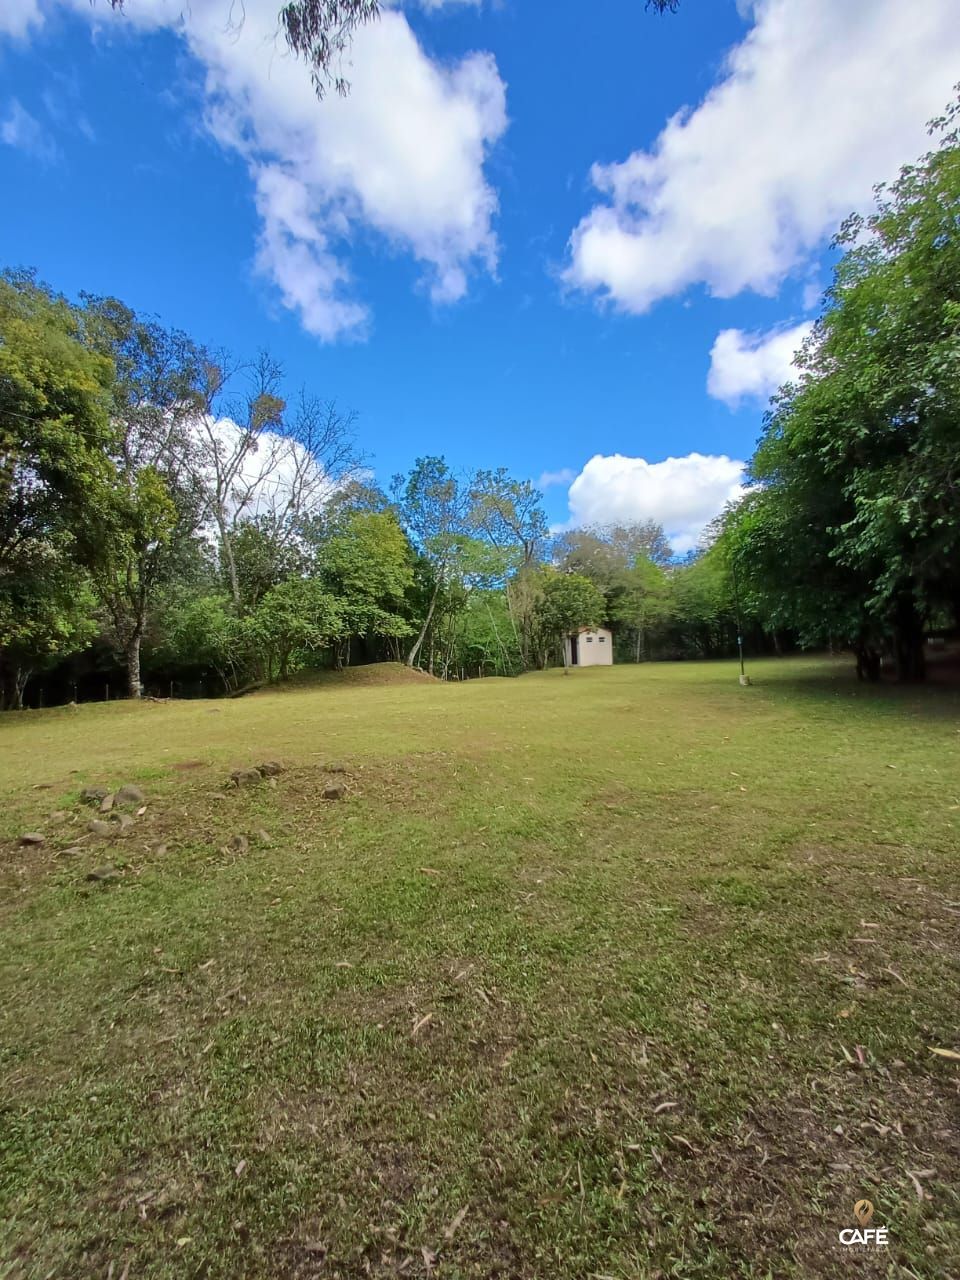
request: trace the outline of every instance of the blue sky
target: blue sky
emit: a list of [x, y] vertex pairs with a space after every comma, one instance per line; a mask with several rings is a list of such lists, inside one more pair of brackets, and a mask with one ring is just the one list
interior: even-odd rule
[[684, 0], [677, 16], [655, 17], [637, 0], [611, 0], [600, 8], [565, 2], [433, 0], [393, 8], [353, 46], [350, 98], [315, 103], [304, 71], [272, 37], [278, 0], [247, 0], [243, 29], [229, 29], [229, 0], [194, 0], [187, 11], [173, 0], [128, 0], [125, 18], [84, 0], [4, 0], [0, 24], [0, 232], [6, 264], [33, 266], [57, 289], [111, 293], [210, 344], [247, 355], [264, 346], [282, 360], [291, 389], [302, 384], [358, 413], [360, 439], [381, 482], [425, 453], [443, 453], [456, 468], [503, 465], [520, 477], [558, 476], [545, 492], [553, 521], [660, 518], [683, 551], [740, 483], [739, 463], [751, 453], [769, 391], [785, 376], [829, 274], [829, 238], [848, 209], [868, 207], [872, 185], [925, 148], [924, 123], [949, 101], [960, 54], [953, 0], [926, 0], [919, 14], [892, 0]]

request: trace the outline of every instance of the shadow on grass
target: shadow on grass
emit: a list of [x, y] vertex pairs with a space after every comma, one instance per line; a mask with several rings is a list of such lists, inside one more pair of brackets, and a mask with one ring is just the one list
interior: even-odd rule
[[853, 655], [825, 657], [818, 661], [793, 664], [779, 662], [769, 669], [764, 662], [752, 664], [757, 687], [774, 696], [782, 691], [792, 697], [833, 707], [853, 705], [871, 714], [876, 713], [935, 721], [960, 719], [960, 654], [936, 655], [930, 660], [927, 680], [920, 684], [898, 684], [888, 675], [876, 684], [858, 680]]

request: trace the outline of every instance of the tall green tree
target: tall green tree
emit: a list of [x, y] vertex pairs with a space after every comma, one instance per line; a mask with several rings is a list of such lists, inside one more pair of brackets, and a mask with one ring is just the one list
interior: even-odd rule
[[116, 437], [110, 415], [114, 368], [108, 356], [91, 351], [84, 343], [81, 320], [74, 308], [25, 273], [4, 273], [0, 278], [0, 572], [14, 572], [22, 555], [32, 561], [36, 546], [51, 537], [70, 540], [76, 558], [87, 563], [98, 553], [95, 534], [109, 506], [114, 469], [109, 459]]
[[414, 467], [407, 476], [398, 475], [393, 478], [392, 491], [400, 524], [424, 561], [427, 602], [421, 625], [407, 656], [407, 665], [414, 666], [421, 652], [443, 591], [457, 580], [458, 559], [468, 532], [470, 505], [469, 493], [450, 470], [443, 457], [418, 458]]
[[838, 265], [825, 312], [801, 358], [802, 376], [778, 396], [750, 469], [763, 494], [750, 500], [735, 521], [740, 560], [747, 576], [778, 611], [809, 627], [828, 590], [839, 593], [844, 607], [823, 608], [820, 630], [862, 650], [867, 638], [890, 640], [899, 679], [919, 679], [924, 675], [924, 628], [933, 609], [957, 606], [960, 594], [960, 107], [955, 105], [936, 125], [940, 146], [903, 171], [889, 189], [879, 189], [875, 212], [847, 220], [838, 242], [846, 250]]
[[203, 405], [205, 354], [186, 335], [139, 316], [115, 299], [86, 297], [83, 318], [85, 340], [92, 349], [114, 363], [110, 409], [114, 443], [110, 453], [116, 476], [111, 510], [101, 530], [101, 552], [93, 571], [94, 584], [108, 617], [113, 640], [125, 664], [129, 697], [141, 696], [140, 651], [151, 608], [165, 584], [175, 577], [191, 538], [195, 537], [203, 518], [207, 498], [193, 464], [196, 422]]

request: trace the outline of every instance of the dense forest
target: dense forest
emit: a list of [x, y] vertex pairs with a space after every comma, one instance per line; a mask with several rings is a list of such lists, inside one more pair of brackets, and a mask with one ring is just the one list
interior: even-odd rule
[[552, 536], [535, 486], [498, 468], [457, 475], [441, 457], [420, 457], [384, 491], [372, 482], [352, 415], [306, 389], [289, 394], [279, 365], [265, 352], [245, 360], [208, 348], [109, 297], [65, 298], [24, 270], [0, 276], [0, 675], [4, 708], [102, 697], [234, 692], [308, 668], [395, 658], [445, 678], [512, 675], [562, 660], [562, 636], [573, 627], [605, 623], [613, 629], [619, 661], [720, 656], [734, 652], [739, 632], [751, 652], [822, 646], [851, 649], [865, 678], [878, 679], [885, 657], [900, 680], [924, 677], [924, 636], [956, 627], [960, 602], [960, 148], [955, 108], [936, 124], [940, 145], [879, 193], [873, 215], [849, 219], [838, 239], [841, 257], [818, 322], [798, 361], [798, 378], [778, 394], [765, 421], [743, 500], [716, 520], [698, 553], [679, 561], [656, 524], [570, 530]]

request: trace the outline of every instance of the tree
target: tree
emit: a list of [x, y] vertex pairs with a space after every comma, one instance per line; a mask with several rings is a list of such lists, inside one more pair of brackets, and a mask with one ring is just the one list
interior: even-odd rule
[[648, 657], [648, 637], [651, 629], [663, 623], [670, 614], [671, 608], [670, 581], [664, 569], [648, 556], [638, 555], [632, 567], [621, 572], [618, 583], [619, 588], [610, 617], [612, 622], [624, 625], [634, 632], [634, 661], [639, 662]]
[[[342, 413], [334, 402], [323, 401], [302, 391], [290, 407], [281, 395], [282, 367], [263, 351], [249, 367], [234, 366], [224, 354], [205, 362], [205, 405], [197, 420], [193, 453], [196, 483], [208, 493], [207, 509], [216, 526], [221, 564], [236, 608], [243, 608], [236, 547], [239, 528], [255, 524], [261, 538], [274, 543], [273, 559], [284, 559], [303, 538], [305, 527], [318, 516], [337, 493], [357, 477], [360, 463], [353, 440], [354, 415]], [[239, 378], [246, 382], [239, 394], [233, 387]]]
[[84, 296], [84, 338], [94, 351], [112, 360], [115, 370], [110, 407], [114, 439], [112, 459], [115, 475], [111, 505], [98, 532], [101, 550], [92, 571], [94, 585], [109, 619], [114, 642], [125, 663], [129, 697], [141, 696], [140, 652], [149, 611], [164, 583], [174, 577], [186, 545], [197, 531], [204, 515], [205, 497], [193, 463], [196, 421], [203, 404], [204, 354], [186, 335], [140, 317], [115, 299]]
[[318, 650], [330, 646], [344, 634], [344, 625], [340, 604], [325, 589], [317, 578], [290, 578], [269, 591], [253, 614], [244, 623], [261, 656], [262, 674], [268, 680], [278, 677], [283, 680]]
[[874, 213], [849, 219], [837, 241], [846, 251], [837, 266], [826, 309], [801, 357], [802, 377], [778, 395], [751, 465], [752, 478], [762, 486], [762, 496], [752, 499], [735, 522], [739, 561], [756, 590], [807, 627], [829, 590], [843, 605], [823, 608], [820, 630], [856, 648], [861, 668], [877, 668], [870, 655], [885, 638], [891, 643], [898, 679], [924, 677], [924, 628], [931, 611], [946, 607], [955, 613], [960, 595], [960, 131], [960, 103], [933, 126], [941, 135], [940, 147], [903, 171], [890, 189], [880, 188]]
[[516, 547], [520, 553], [520, 567], [528, 567], [536, 561], [548, 538], [548, 523], [542, 507], [543, 496], [529, 481], [518, 481], [510, 477], [505, 468], [493, 470], [478, 470], [470, 483], [470, 523], [501, 552]]
[[317, 571], [327, 590], [338, 602], [346, 637], [400, 639], [410, 634], [413, 628], [404, 614], [405, 597], [413, 582], [412, 557], [410, 546], [393, 513], [357, 511], [348, 517], [341, 528], [322, 545], [318, 554]]
[[113, 470], [109, 458], [114, 438], [109, 412], [114, 371], [111, 360], [86, 348], [82, 340], [82, 326], [76, 310], [25, 273], [0, 275], [0, 573], [15, 572], [20, 560], [34, 561], [38, 545], [51, 538], [70, 541], [70, 553], [86, 563], [98, 552], [94, 532], [109, 505]]
[[602, 591], [588, 578], [580, 574], [560, 571], [549, 567], [541, 571], [541, 594], [537, 607], [537, 614], [541, 635], [541, 665], [545, 666], [551, 650], [555, 645], [566, 668], [567, 662], [565, 641], [569, 634], [581, 627], [596, 627], [604, 620], [605, 602]]
[[88, 580], [68, 554], [60, 554], [53, 543], [47, 541], [35, 544], [33, 560], [22, 565], [20, 572], [0, 575], [0, 707], [22, 709], [25, 689], [30, 676], [85, 648], [96, 636], [95, 600]]
[[428, 603], [422, 624], [406, 659], [408, 667], [416, 664], [435, 613], [441, 592], [455, 576], [456, 561], [466, 532], [470, 506], [469, 497], [441, 457], [419, 458], [409, 476], [396, 475], [393, 480], [392, 489], [400, 523], [424, 561], [427, 574]]

